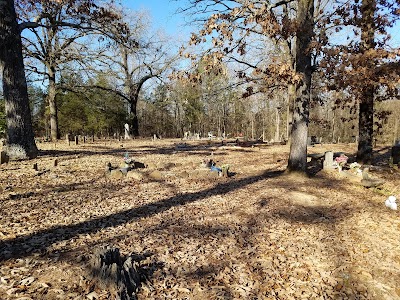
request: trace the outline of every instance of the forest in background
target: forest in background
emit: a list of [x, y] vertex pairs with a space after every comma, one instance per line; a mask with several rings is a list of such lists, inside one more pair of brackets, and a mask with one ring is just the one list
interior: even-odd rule
[[[167, 138], [183, 138], [185, 132], [200, 133], [202, 137], [208, 137], [208, 131], [221, 138], [224, 132], [227, 138], [242, 137], [267, 141], [288, 141], [287, 96], [284, 91], [275, 91], [271, 94], [258, 94], [243, 99], [241, 88], [223, 87], [221, 79], [220, 86], [214, 86], [216, 92], [210, 92], [207, 88], [194, 87], [190, 84], [159, 84], [149, 93], [141, 93], [138, 105], [139, 129], [143, 137], [149, 137], [155, 134]], [[61, 136], [68, 134], [94, 136], [98, 138], [123, 136], [125, 123], [128, 117], [127, 106], [124, 100], [113, 94], [92, 90], [84, 96], [73, 92], [64, 92], [57, 95]], [[336, 99], [333, 93], [314, 100], [310, 112], [310, 120], [309, 135], [321, 138], [323, 143], [354, 142], [358, 133], [357, 110], [351, 107], [335, 107]], [[374, 135], [377, 143], [390, 144], [400, 139], [400, 102], [396, 99], [380, 102], [376, 108], [376, 123], [374, 129]], [[34, 130], [37, 138], [50, 140], [49, 116], [45, 90], [33, 85], [29, 89]], [[0, 133], [5, 134], [5, 125], [4, 100], [0, 98]], [[316, 88], [314, 93], [319, 94]]]
[[[1, 36], [10, 45], [2, 47], [4, 103], [7, 128], [8, 153], [12, 156], [26, 156], [26, 147], [33, 157], [38, 150], [32, 141], [32, 135], [54, 141], [68, 134], [113, 137], [121, 136], [127, 122], [131, 137], [155, 135], [166, 137], [181, 137], [189, 135], [235, 137], [277, 142], [290, 140], [291, 148], [288, 169], [305, 171], [306, 165], [307, 139], [312, 135], [325, 142], [358, 142], [357, 160], [364, 163], [371, 162], [373, 143], [394, 143], [398, 138], [397, 100], [399, 96], [399, 48], [391, 34], [399, 24], [399, 2], [370, 0], [344, 2], [340, 1], [304, 0], [295, 1], [189, 0], [183, 4], [180, 13], [188, 17], [197, 28], [188, 41], [180, 44], [160, 30], [153, 30], [149, 23], [150, 17], [142, 11], [131, 11], [113, 1], [107, 4], [95, 1], [50, 1], [20, 0], [7, 3], [6, 20], [17, 19], [10, 25], [11, 35], [5, 31]], [[13, 38], [21, 50], [15, 50], [14, 65], [7, 47], [11, 47]], [[16, 76], [20, 88], [7, 86], [15, 80], [5, 76]], [[28, 83], [30, 110], [25, 109], [27, 100], [25, 77]], [[13, 99], [13, 92], [24, 91], [18, 101]], [[24, 65], [17, 56], [22, 50]], [[19, 71], [11, 70], [18, 63]]]

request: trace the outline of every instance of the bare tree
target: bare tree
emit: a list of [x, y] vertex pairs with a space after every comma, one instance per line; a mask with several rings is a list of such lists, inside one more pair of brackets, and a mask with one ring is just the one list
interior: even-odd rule
[[128, 122], [130, 126], [130, 131], [133, 136], [139, 136], [139, 127], [137, 111], [137, 106], [140, 93], [144, 84], [149, 80], [153, 78], [161, 79], [161, 75], [169, 69], [176, 60], [177, 56], [172, 56], [168, 54], [167, 43], [161, 36], [157, 35], [150, 36], [145, 33], [148, 31], [148, 22], [143, 15], [139, 14], [133, 15], [127, 15], [117, 10], [119, 15], [128, 25], [128, 30], [124, 31], [120, 30], [118, 23], [110, 22], [104, 27], [109, 33], [108, 39], [105, 41], [108, 51], [101, 51], [101, 54], [97, 56], [98, 62], [98, 66], [93, 66], [91, 70], [107, 70], [108, 75], [113, 76], [115, 84], [114, 88], [106, 88], [98, 86], [92, 86], [113, 92], [127, 101], [129, 107], [128, 111], [129, 115]]
[[[59, 139], [56, 96], [57, 92], [57, 80], [60, 75], [61, 68], [67, 63], [76, 62], [75, 69], [84, 58], [84, 53], [88, 52], [88, 43], [93, 42], [87, 39], [88, 34], [99, 33], [107, 34], [102, 29], [102, 24], [112, 19], [115, 24], [120, 24], [116, 15], [112, 14], [110, 10], [102, 7], [98, 7], [94, 2], [87, 3], [77, 0], [71, 0], [69, 1], [45, 1], [40, 3], [28, 1], [28, 3], [20, 2], [18, 8], [18, 13], [21, 20], [26, 22], [26, 28], [30, 31], [23, 38], [24, 52], [28, 58], [28, 62], [27, 66], [28, 70], [45, 77], [48, 81], [48, 86], [47, 101], [49, 108], [50, 117], [51, 139], [55, 140]], [[37, 20], [34, 24], [28, 22], [33, 19]], [[38, 63], [44, 67], [42, 68], [38, 67]]]

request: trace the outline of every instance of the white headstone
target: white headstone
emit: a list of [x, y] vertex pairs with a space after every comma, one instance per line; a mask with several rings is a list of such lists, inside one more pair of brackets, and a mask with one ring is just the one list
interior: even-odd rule
[[333, 152], [331, 151], [327, 151], [326, 153], [325, 151], [325, 156], [323, 164], [323, 169], [325, 170], [329, 170], [333, 169]]
[[125, 134], [124, 139], [130, 139], [130, 137], [129, 124], [126, 123], [124, 126], [125, 130]]

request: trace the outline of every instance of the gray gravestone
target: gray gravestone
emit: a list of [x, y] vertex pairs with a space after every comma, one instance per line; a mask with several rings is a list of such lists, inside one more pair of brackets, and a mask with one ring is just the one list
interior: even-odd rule
[[327, 151], [326, 153], [325, 151], [325, 156], [323, 164], [323, 169], [325, 170], [329, 170], [333, 169], [333, 152], [331, 151]]

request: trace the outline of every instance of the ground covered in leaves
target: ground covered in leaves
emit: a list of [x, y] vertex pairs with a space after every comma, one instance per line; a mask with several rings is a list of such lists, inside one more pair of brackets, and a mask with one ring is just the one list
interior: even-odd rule
[[[90, 256], [101, 246], [117, 247], [123, 255], [138, 254], [144, 257], [139, 269], [143, 281], [137, 299], [400, 299], [400, 213], [389, 209], [383, 204], [390, 193], [399, 196], [400, 172], [384, 164], [388, 151], [384, 147], [378, 155], [384, 157], [379, 167], [370, 169], [374, 175], [386, 180], [382, 190], [367, 189], [334, 171], [330, 173], [320, 171], [310, 178], [287, 176], [283, 172], [287, 163], [289, 146], [257, 146], [252, 147], [222, 146], [218, 143], [197, 142], [135, 140], [127, 142], [106, 141], [70, 146], [63, 143], [38, 145], [42, 151], [40, 157], [31, 161], [11, 162], [0, 166], [0, 299], [114, 299], [112, 290], [103, 288], [92, 275]], [[130, 158], [145, 163], [149, 168], [137, 170], [143, 177], [111, 178], [105, 175], [106, 162], [118, 167], [127, 151]], [[232, 177], [219, 177], [202, 167], [201, 160], [211, 158], [219, 165], [229, 164]], [[318, 145], [309, 149], [312, 154], [329, 150], [355, 153], [355, 144], [345, 145]], [[148, 176], [156, 170], [158, 176]]]

